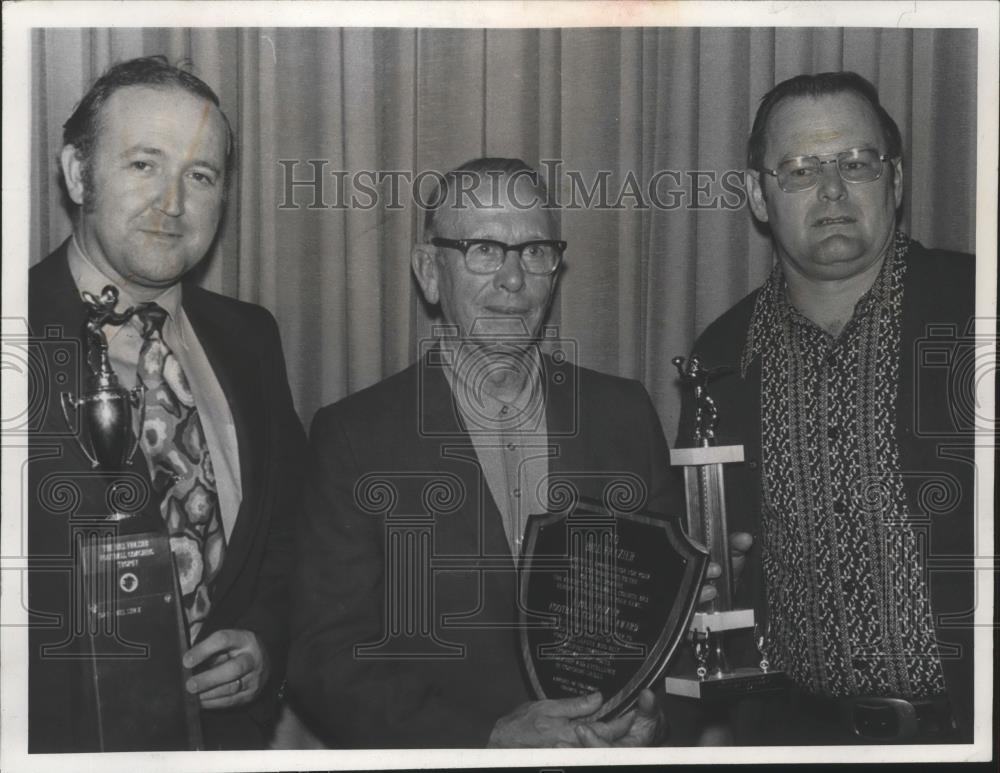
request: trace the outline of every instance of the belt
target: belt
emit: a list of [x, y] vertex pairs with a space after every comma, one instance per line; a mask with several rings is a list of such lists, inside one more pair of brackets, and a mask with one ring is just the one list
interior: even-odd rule
[[910, 699], [876, 696], [859, 696], [844, 698], [819, 697], [802, 693], [800, 697], [800, 706], [816, 715], [836, 722], [861, 743], [901, 743], [927, 741], [946, 741], [956, 733], [956, 727], [947, 696], [943, 694], [927, 698], [914, 698]]

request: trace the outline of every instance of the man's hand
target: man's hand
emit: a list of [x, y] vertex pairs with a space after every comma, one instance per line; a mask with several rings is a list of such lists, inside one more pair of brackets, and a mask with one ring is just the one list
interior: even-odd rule
[[[735, 532], [729, 535], [730, 557], [733, 584], [738, 583], [746, 562], [746, 555], [753, 543], [753, 538], [749, 533], [741, 532]], [[707, 582], [701, 588], [699, 599], [699, 604], [705, 604], [715, 599], [718, 595], [715, 586]], [[706, 575], [707, 580], [718, 578], [723, 573], [721, 568], [716, 562], [710, 562], [707, 568]]]
[[189, 678], [186, 685], [188, 692], [198, 695], [202, 709], [216, 709], [242, 705], [254, 699], [267, 681], [269, 673], [269, 665], [266, 653], [258, 637], [248, 630], [225, 629], [216, 632], [187, 651], [182, 660], [186, 668], [194, 670], [201, 666], [203, 670]]
[[660, 745], [665, 735], [667, 725], [665, 715], [659, 703], [651, 690], [646, 689], [641, 692], [636, 707], [617, 719], [606, 722], [577, 723], [576, 730], [581, 745], [585, 747], [644, 747]]
[[588, 695], [562, 699], [544, 700], [525, 703], [496, 722], [487, 744], [488, 748], [514, 748], [577, 747], [581, 745], [581, 740], [574, 728], [577, 719], [591, 715], [598, 710], [602, 702], [600, 692]]

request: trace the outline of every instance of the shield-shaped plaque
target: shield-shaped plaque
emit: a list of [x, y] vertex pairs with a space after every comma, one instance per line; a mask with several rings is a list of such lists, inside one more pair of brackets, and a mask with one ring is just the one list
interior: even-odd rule
[[600, 691], [604, 701], [597, 719], [614, 718], [631, 708], [641, 691], [655, 683], [664, 674], [689, 626], [708, 561], [707, 552], [689, 540], [676, 517], [637, 513], [618, 513], [605, 509], [597, 502], [581, 499], [571, 511], [531, 516], [528, 522], [520, 566], [521, 640], [523, 658], [533, 690], [538, 698], [563, 698]]

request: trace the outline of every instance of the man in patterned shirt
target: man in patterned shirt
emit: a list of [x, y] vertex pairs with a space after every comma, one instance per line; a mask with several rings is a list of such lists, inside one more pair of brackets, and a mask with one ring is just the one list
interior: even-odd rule
[[[732, 372], [711, 385], [721, 416], [718, 443], [743, 443], [748, 462], [726, 472], [731, 528], [755, 535], [737, 597], [756, 609], [769, 659], [788, 674], [795, 687], [779, 694], [737, 702], [728, 715], [737, 743], [804, 744], [971, 741], [972, 700], [973, 528], [972, 423], [963, 412], [962, 382], [927, 366], [960, 359], [963, 336], [970, 336], [974, 304], [974, 258], [925, 248], [896, 229], [903, 192], [902, 136], [869, 82], [852, 72], [797, 76], [778, 85], [762, 99], [749, 140], [747, 187], [752, 213], [770, 228], [778, 259], [766, 283], [709, 326], [692, 350], [710, 367], [729, 366]], [[694, 405], [683, 410], [680, 439], [690, 438]], [[922, 356], [929, 347], [943, 347], [945, 359]]]

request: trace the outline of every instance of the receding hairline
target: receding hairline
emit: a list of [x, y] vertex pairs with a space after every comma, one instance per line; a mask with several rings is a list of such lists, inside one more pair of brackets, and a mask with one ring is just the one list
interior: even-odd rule
[[846, 97], [852, 98], [865, 109], [868, 115], [876, 136], [886, 143], [891, 145], [891, 140], [881, 122], [876, 110], [864, 95], [852, 89], [846, 89], [842, 91], [819, 94], [792, 94], [784, 97], [772, 106], [769, 112], [763, 128], [764, 146], [761, 161], [771, 149], [772, 133], [772, 126], [778, 113], [796, 102], [818, 102], [835, 100]]
[[225, 174], [228, 170], [227, 158], [234, 149], [230, 146], [234, 140], [227, 117], [219, 105], [206, 97], [174, 83], [139, 83], [121, 86], [115, 89], [100, 106], [95, 115], [95, 122], [97, 130], [95, 134], [95, 149], [100, 145], [101, 139], [106, 130], [106, 117], [109, 110], [114, 104], [117, 96], [126, 92], [153, 91], [164, 93], [175, 92], [196, 101], [203, 103], [211, 108], [209, 114], [214, 111], [219, 122], [223, 140], [223, 162], [221, 171]]
[[[477, 210], [475, 202], [469, 201], [462, 207], [456, 206], [455, 182], [461, 177], [475, 175], [480, 178], [475, 188], [462, 187], [463, 200], [467, 200], [469, 191], [482, 201], [484, 211], [491, 211], [498, 202], [493, 201], [493, 192], [499, 193], [501, 205], [511, 203], [508, 194], [510, 180], [516, 177], [516, 189], [520, 188], [524, 185], [528, 186], [531, 193], [531, 206], [523, 209], [525, 211], [540, 209], [546, 216], [553, 239], [558, 235], [558, 223], [554, 211], [556, 207], [546, 205], [548, 197], [548, 190], [540, 173], [532, 169], [475, 171], [459, 169], [447, 173], [445, 177], [449, 179], [449, 194], [443, 203], [433, 209], [424, 231], [424, 241], [429, 241], [432, 237], [441, 235], [438, 228], [441, 215], [446, 212], [453, 216], [471, 210]], [[518, 194], [516, 203], [525, 204], [528, 197]], [[490, 196], [478, 195], [484, 191]]]

